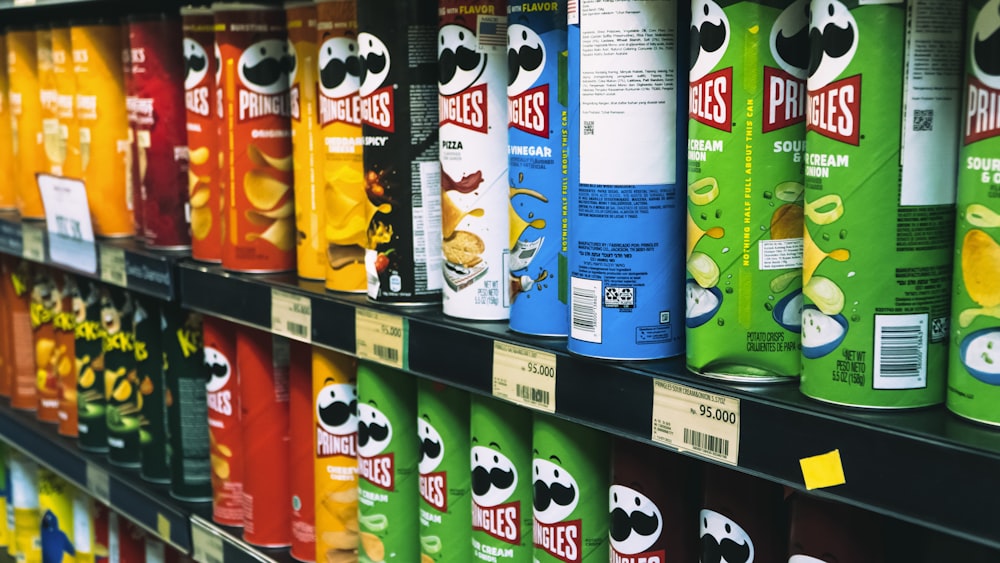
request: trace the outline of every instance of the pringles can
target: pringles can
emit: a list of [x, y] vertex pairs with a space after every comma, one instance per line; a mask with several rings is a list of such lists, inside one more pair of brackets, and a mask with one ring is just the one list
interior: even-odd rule
[[[73, 529], [72, 540], [75, 551], [75, 558], [77, 563], [97, 563], [97, 545], [95, 540], [94, 525], [95, 501], [90, 495], [76, 488], [73, 497]], [[106, 560], [107, 551], [105, 545], [103, 554]]]
[[95, 282], [83, 277], [76, 277], [76, 283], [78, 295], [74, 296], [72, 309], [75, 320], [75, 336], [74, 347], [76, 362], [76, 377], [78, 433], [77, 445], [82, 450], [90, 452], [108, 452], [106, 414], [107, 402], [105, 397], [103, 365], [104, 361], [104, 327], [102, 323], [102, 311], [100, 290]]
[[10, 28], [6, 34], [8, 77], [14, 163], [14, 179], [17, 197], [17, 209], [24, 219], [45, 219], [44, 207], [35, 178], [35, 173], [44, 170], [47, 159], [43, 148], [41, 131], [42, 109], [39, 91], [38, 62], [36, 35], [35, 30]]
[[10, 84], [7, 63], [7, 43], [6, 36], [0, 32], [0, 209], [5, 210], [17, 209], [17, 190], [15, 182], [15, 170], [17, 163], [14, 158], [14, 135], [11, 127], [13, 119], [11, 111]]
[[73, 498], [76, 488], [47, 468], [41, 467], [38, 470], [38, 486], [41, 539], [41, 551], [43, 563], [76, 563], [75, 548], [73, 544], [74, 524]]
[[133, 327], [135, 303], [130, 293], [118, 287], [102, 286], [100, 302], [103, 333], [103, 376], [106, 405], [105, 416], [107, 427], [108, 459], [111, 463], [122, 467], [139, 468], [141, 464], [140, 437], [141, 415], [141, 399], [134, 348]]
[[400, 561], [416, 561], [420, 559], [418, 507], [419, 501], [419, 480], [418, 470], [419, 448], [412, 422], [416, 419], [416, 381], [409, 375], [397, 370], [366, 362], [360, 362], [358, 366], [357, 386], [358, 390], [358, 437], [359, 505], [360, 555], [372, 561], [383, 561], [391, 554]]
[[59, 400], [58, 395], [59, 382], [56, 366], [61, 356], [56, 345], [53, 312], [59, 298], [51, 271], [45, 266], [35, 266], [30, 295], [30, 310], [31, 326], [33, 331], [36, 389], [36, 418], [43, 422], [58, 423]]
[[[800, 390], [809, 397], [836, 404], [877, 408], [911, 408], [944, 402], [948, 346], [949, 292], [952, 270], [957, 152], [940, 150], [959, 144], [960, 72], [925, 74], [923, 64], [950, 68], [961, 59], [962, 4], [938, 0], [917, 9], [902, 1], [872, 5], [825, 0], [811, 9], [810, 33], [813, 43], [838, 47], [815, 55], [807, 83], [807, 146], [805, 174], [802, 341], [803, 364]], [[924, 26], [932, 26], [936, 33], [923, 33]]]
[[11, 537], [10, 531], [8, 527], [8, 522], [7, 513], [10, 494], [9, 488], [8, 459], [8, 447], [6, 443], [0, 442], [0, 552], [9, 552], [9, 544]]
[[141, 467], [140, 474], [143, 479], [150, 482], [169, 484], [171, 477], [166, 409], [166, 384], [164, 371], [162, 321], [159, 300], [137, 294], [134, 299], [135, 305], [133, 321], [133, 340], [138, 390], [137, 401], [140, 407], [141, 424], [139, 432]]
[[32, 274], [30, 262], [5, 256], [1, 262], [3, 269], [3, 289], [7, 306], [7, 320], [11, 335], [9, 366], [9, 382], [11, 405], [14, 409], [33, 411], [37, 408], [37, 375], [35, 357], [34, 333], [30, 313]]
[[335, 291], [362, 293], [366, 291], [365, 252], [369, 245], [368, 228], [378, 208], [369, 197], [365, 186], [362, 150], [361, 103], [358, 91], [361, 77], [361, 60], [358, 53], [357, 32], [357, 4], [349, 0], [318, 0], [317, 4], [318, 64], [319, 93], [317, 98], [320, 129], [315, 168], [317, 180], [323, 182], [326, 253], [327, 257], [326, 288]]
[[241, 424], [240, 380], [237, 368], [236, 325], [218, 318], [207, 316], [202, 321], [204, 347], [204, 366], [208, 373], [206, 386], [208, 410], [207, 426], [211, 447], [212, 484], [213, 494], [212, 518], [215, 522], [228, 526], [243, 526], [243, 477], [244, 473], [243, 432]]
[[46, 23], [36, 28], [37, 71], [41, 109], [41, 121], [42, 143], [45, 160], [40, 172], [58, 176], [62, 176], [62, 167], [66, 156], [59, 129], [58, 106], [58, 94], [52, 54], [52, 29]]
[[[575, 3], [569, 14], [569, 130], [568, 239], [568, 265], [570, 277], [570, 351], [578, 354], [613, 359], [652, 359], [676, 355], [684, 352], [682, 252], [678, 241], [684, 237], [682, 188], [686, 184], [683, 162], [686, 123], [681, 108], [686, 106], [686, 92], [677, 81], [654, 79], [654, 84], [637, 86], [636, 76], [679, 76], [685, 60], [683, 42], [678, 39], [685, 11], [684, 2], [645, 4], [638, 8], [623, 0], [613, 5], [590, 8]], [[610, 34], [629, 35], [631, 41], [620, 49], [597, 47]], [[646, 33], [634, 36], [633, 29], [646, 29]]]
[[358, 47], [364, 73], [360, 85], [363, 142], [364, 184], [368, 200], [376, 209], [368, 224], [368, 245], [365, 256], [368, 296], [375, 301], [394, 304], [423, 304], [439, 302], [441, 290], [441, 215], [439, 145], [438, 140], [437, 75], [435, 39], [437, 1], [431, 0], [402, 1], [397, 0], [377, 0], [358, 3]]
[[189, 159], [188, 186], [188, 204], [190, 209], [191, 245], [192, 258], [200, 261], [217, 263], [221, 261], [222, 225], [222, 189], [218, 181], [220, 170], [219, 138], [215, 79], [218, 63], [214, 55], [214, 19], [210, 8], [184, 7], [181, 11], [182, 20], [187, 142]]
[[[687, 359], [689, 368], [706, 376], [756, 382], [787, 380], [798, 375], [801, 367], [800, 347], [803, 161], [805, 142], [805, 86], [808, 45], [808, 0], [796, 0], [775, 4], [753, 1], [736, 2], [718, 10], [714, 2], [696, 2], [694, 21], [709, 34], [701, 34], [690, 73], [687, 218], [688, 223], [686, 301]], [[713, 32], [725, 38], [720, 48], [709, 38]]]
[[506, 97], [507, 64], [504, 56], [507, 46], [505, 0], [443, 0], [439, 2], [438, 65], [441, 183], [443, 311], [447, 315], [468, 319], [508, 320], [510, 311], [509, 259], [510, 255], [508, 201]]
[[88, 201], [95, 235], [102, 237], [123, 237], [135, 234], [133, 222], [133, 201], [127, 187], [132, 166], [122, 55], [128, 44], [122, 45], [122, 27], [104, 22], [74, 24], [71, 28], [71, 40], [73, 48], [73, 68], [76, 78], [75, 116], [78, 124], [82, 177], [87, 187]]
[[60, 24], [52, 27], [52, 55], [58, 125], [59, 150], [62, 157], [62, 176], [73, 178], [81, 178], [81, 163], [79, 129], [75, 115], [76, 77], [74, 70], [75, 65], [72, 56], [71, 30], [67, 24]]
[[60, 357], [56, 366], [59, 392], [58, 405], [59, 434], [74, 438], [78, 437], [78, 401], [75, 344], [76, 315], [74, 309], [75, 302], [79, 297], [79, 290], [74, 275], [60, 272], [56, 277], [57, 289], [59, 293], [59, 302], [54, 312], [53, 323], [55, 328], [56, 348], [59, 352]]
[[417, 385], [417, 413], [416, 422], [420, 451], [418, 463], [420, 498], [420, 548], [422, 561], [432, 560], [440, 563], [473, 561], [470, 521], [472, 517], [471, 504], [472, 474], [470, 470], [470, 431], [469, 396], [468, 392], [421, 378]]
[[718, 559], [752, 561], [781, 561], [785, 556], [787, 518], [781, 486], [749, 475], [717, 466], [705, 464], [704, 469], [704, 488], [699, 520], [700, 550], [699, 561], [714, 561]]
[[39, 467], [35, 462], [17, 451], [9, 450], [8, 457], [10, 477], [10, 501], [12, 508], [8, 510], [8, 517], [13, 516], [9, 522], [13, 535], [14, 556], [18, 563], [42, 563], [41, 515], [39, 511]]
[[967, 92], [962, 124], [963, 137], [959, 152], [959, 165], [956, 230], [950, 324], [947, 408], [958, 415], [992, 425], [1000, 425], [1000, 415], [992, 406], [994, 396], [999, 396], [1000, 374], [996, 342], [1000, 336], [1000, 314], [995, 314], [1000, 300], [995, 274], [1000, 271], [1000, 176], [997, 156], [1000, 152], [1000, 109], [988, 102], [1000, 97], [1000, 69], [993, 68], [988, 61], [1000, 56], [1000, 46], [988, 41], [999, 36], [989, 23], [1000, 1], [968, 3], [965, 55], [966, 64], [965, 87]]
[[314, 453], [315, 425], [313, 411], [312, 353], [310, 344], [292, 340], [290, 344], [290, 358], [288, 392], [289, 396], [289, 482], [291, 526], [291, 544], [290, 553], [294, 559], [308, 563], [316, 561], [316, 550]]
[[223, 120], [221, 143], [226, 190], [224, 194], [224, 235], [222, 265], [229, 270], [248, 272], [273, 272], [294, 270], [295, 264], [295, 232], [291, 130], [290, 79], [299, 63], [287, 40], [285, 14], [279, 6], [215, 3], [212, 8], [215, 13], [216, 38], [221, 54], [221, 65]]
[[357, 445], [358, 431], [356, 374], [358, 361], [351, 356], [328, 350], [314, 347], [312, 353], [312, 366], [313, 415], [315, 432], [314, 463], [314, 504], [316, 544], [315, 551], [320, 561], [349, 560], [355, 556], [359, 543], [358, 471]]
[[796, 493], [791, 497], [790, 508], [789, 563], [814, 563], [820, 561], [849, 561], [859, 563], [883, 563], [886, 559], [883, 537], [885, 532], [880, 517], [875, 513], [838, 502], [824, 501], [802, 493]]

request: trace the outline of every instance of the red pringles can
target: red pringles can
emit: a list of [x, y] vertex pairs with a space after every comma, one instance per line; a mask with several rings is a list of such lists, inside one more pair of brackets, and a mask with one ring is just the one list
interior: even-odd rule
[[212, 469], [213, 509], [213, 520], [219, 524], [238, 527], [243, 525], [243, 483], [244, 465], [242, 428], [240, 424], [240, 402], [239, 375], [237, 368], [236, 326], [227, 321], [205, 315], [202, 322], [202, 331], [204, 347], [204, 360], [209, 378], [206, 385], [208, 408], [208, 422], [210, 441], [210, 457]]
[[163, 249], [181, 249], [190, 247], [190, 229], [187, 210], [188, 154], [184, 112], [184, 62], [178, 55], [182, 49], [181, 21], [178, 17], [165, 14], [133, 16], [128, 21], [131, 69], [128, 109], [135, 125], [135, 158], [138, 163], [138, 176], [132, 180], [139, 186], [139, 200], [134, 212], [141, 214], [142, 236], [147, 247]]
[[246, 272], [270, 272], [294, 270], [296, 243], [292, 164], [290, 78], [295, 73], [298, 62], [287, 38], [285, 13], [281, 7], [267, 5], [214, 3], [213, 8], [217, 42], [220, 52], [223, 120], [220, 146], [223, 152], [223, 182], [225, 186], [223, 220], [225, 224], [221, 264], [228, 270]]
[[201, 7], [186, 7], [181, 9], [182, 22], [187, 141], [189, 160], [188, 199], [190, 211], [192, 257], [199, 261], [217, 263], [222, 261], [222, 188], [218, 182], [220, 170], [219, 136], [215, 79], [218, 64], [214, 50], [214, 18], [210, 9]]
[[257, 329], [240, 327], [237, 332], [237, 358], [240, 383], [243, 450], [246, 460], [253, 460], [253, 464], [245, 467], [243, 489], [244, 527], [244, 541], [260, 547], [282, 547], [291, 545], [291, 516], [289, 474], [289, 395], [288, 384], [290, 353], [288, 340]]
[[316, 436], [313, 421], [312, 356], [312, 347], [306, 343], [292, 342], [289, 380], [290, 446], [291, 544], [290, 555], [298, 561], [311, 562], [316, 560], [315, 484], [315, 466], [313, 453]]

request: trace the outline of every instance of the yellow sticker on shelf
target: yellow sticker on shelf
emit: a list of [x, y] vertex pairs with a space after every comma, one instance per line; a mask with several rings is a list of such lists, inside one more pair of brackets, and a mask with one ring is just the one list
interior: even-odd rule
[[28, 260], [39, 262], [44, 262], [46, 257], [45, 250], [45, 234], [43, 229], [38, 226], [22, 223], [22, 257]]
[[369, 360], [400, 369], [407, 369], [408, 365], [407, 350], [408, 346], [407, 331], [408, 324], [406, 319], [397, 315], [366, 309], [355, 309], [356, 331], [356, 356], [361, 359]]
[[663, 380], [655, 380], [654, 385], [651, 439], [656, 442], [710, 459], [738, 466], [740, 430], [740, 400]]
[[839, 449], [824, 454], [800, 459], [800, 465], [807, 490], [830, 487], [845, 484], [846, 480]]
[[271, 293], [271, 331], [275, 334], [309, 343], [311, 342], [311, 299], [307, 296], [298, 295], [272, 288]]
[[127, 289], [126, 257], [124, 249], [117, 248], [109, 246], [99, 246], [99, 268], [101, 281]]
[[556, 357], [553, 353], [504, 342], [494, 341], [492, 376], [492, 392], [494, 396], [531, 408], [551, 413], [556, 412]]
[[157, 530], [159, 537], [165, 541], [170, 541], [171, 522], [162, 514], [157, 512]]

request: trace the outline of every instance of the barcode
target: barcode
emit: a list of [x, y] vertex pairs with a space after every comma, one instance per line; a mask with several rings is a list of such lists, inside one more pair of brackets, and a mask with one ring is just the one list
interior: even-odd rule
[[877, 315], [876, 320], [874, 376], [873, 387], [877, 389], [903, 389], [925, 387], [925, 382], [927, 323], [927, 315]]
[[296, 323], [290, 321], [286, 321], [286, 330], [291, 334], [297, 336], [303, 337], [307, 336], [308, 328], [302, 324]]
[[373, 344], [372, 351], [375, 356], [390, 362], [398, 362], [399, 356], [399, 350], [391, 347], [379, 344]]
[[594, 122], [591, 120], [587, 120], [583, 122], [583, 135], [595, 135], [594, 128]]
[[933, 131], [934, 109], [927, 109], [925, 110], [914, 110], [913, 117], [913, 131]]
[[571, 285], [571, 329], [573, 338], [589, 342], [600, 343], [601, 329], [600, 309], [601, 281], [586, 280], [579, 278], [572, 278]]
[[124, 271], [115, 269], [112, 269], [109, 274], [110, 282], [119, 285], [124, 285], [126, 281], [126, 276]]
[[696, 450], [711, 453], [723, 457], [728, 457], [729, 451], [729, 440], [686, 428], [683, 429], [683, 442]]
[[61, 216], [57, 216], [56, 219], [57, 232], [61, 235], [76, 239], [83, 239], [79, 221], [74, 220]]
[[517, 396], [529, 402], [542, 405], [549, 405], [550, 393], [549, 391], [519, 384], [516, 384], [516, 389], [515, 389]]

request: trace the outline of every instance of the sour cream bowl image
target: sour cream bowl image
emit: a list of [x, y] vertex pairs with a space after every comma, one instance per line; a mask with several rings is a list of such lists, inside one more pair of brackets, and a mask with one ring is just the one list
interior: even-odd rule
[[973, 377], [982, 382], [991, 385], [1000, 385], [1000, 328], [993, 327], [975, 331], [964, 338], [960, 346], [960, 358], [963, 365]]
[[775, 322], [786, 330], [798, 333], [801, 329], [801, 324], [803, 308], [803, 295], [800, 289], [788, 294], [778, 301], [773, 310], [772, 315]]
[[695, 328], [705, 324], [714, 316], [721, 306], [723, 299], [723, 294], [717, 287], [703, 288], [695, 280], [688, 280], [686, 286], [686, 327]]
[[847, 320], [840, 314], [829, 316], [823, 313], [814, 306], [808, 305], [802, 309], [802, 353], [806, 358], [813, 359], [827, 355], [839, 346], [846, 336], [849, 326]]

